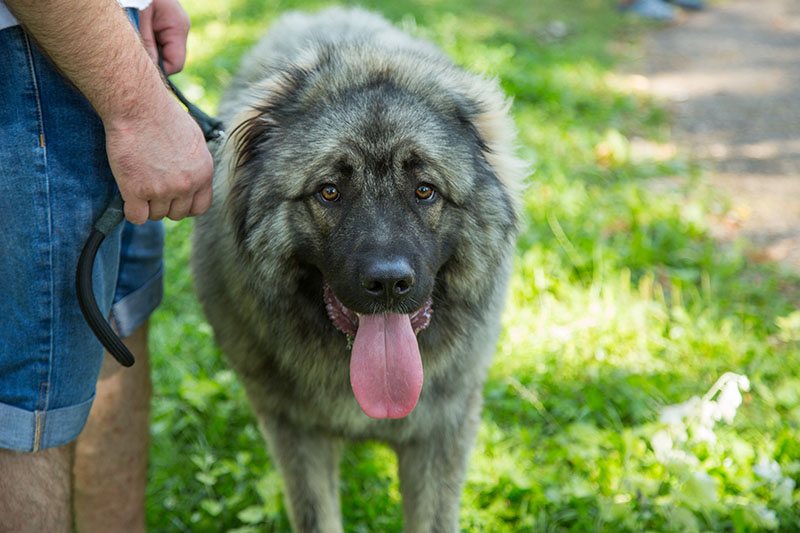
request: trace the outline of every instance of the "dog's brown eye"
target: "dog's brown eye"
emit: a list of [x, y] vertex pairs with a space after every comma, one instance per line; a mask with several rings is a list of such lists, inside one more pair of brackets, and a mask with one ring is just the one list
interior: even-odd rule
[[433, 199], [434, 195], [434, 190], [429, 184], [422, 184], [418, 185], [415, 192], [416, 196], [419, 200], [429, 200]]
[[326, 185], [320, 190], [319, 194], [322, 199], [328, 202], [333, 202], [338, 200], [341, 196], [339, 191], [337, 187], [333, 185]]

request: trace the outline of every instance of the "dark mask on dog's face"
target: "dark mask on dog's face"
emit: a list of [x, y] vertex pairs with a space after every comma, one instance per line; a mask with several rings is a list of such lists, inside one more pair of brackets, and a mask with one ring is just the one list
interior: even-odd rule
[[438, 270], [447, 259], [452, 246], [447, 244], [448, 234], [440, 232], [443, 218], [447, 216], [446, 197], [435, 184], [436, 177], [431, 169], [424, 169], [420, 155], [403, 142], [380, 153], [349, 153], [337, 162], [332, 173], [306, 203], [319, 231], [318, 246], [308, 259], [319, 269], [325, 281], [324, 296], [326, 309], [335, 327], [354, 338], [351, 355], [350, 372], [353, 391], [363, 411], [373, 418], [397, 418], [405, 416], [413, 410], [421, 391], [423, 368], [416, 335], [430, 323], [433, 306], [432, 295]]

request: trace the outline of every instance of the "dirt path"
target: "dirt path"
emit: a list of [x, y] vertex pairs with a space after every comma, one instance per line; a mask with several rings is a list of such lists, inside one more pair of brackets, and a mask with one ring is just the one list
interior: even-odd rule
[[673, 135], [677, 142], [692, 155], [710, 163], [712, 186], [717, 187], [732, 200], [725, 238], [742, 235], [758, 248], [757, 257], [783, 262], [800, 272], [800, 0], [728, 0], [711, 6], [704, 12], [688, 15], [678, 24], [653, 31], [648, 38], [643, 70], [653, 92], [669, 101], [675, 117]]

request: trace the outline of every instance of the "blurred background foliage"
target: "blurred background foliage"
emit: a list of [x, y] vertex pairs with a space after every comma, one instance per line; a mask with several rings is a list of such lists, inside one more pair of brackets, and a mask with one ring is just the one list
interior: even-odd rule
[[[526, 212], [502, 339], [486, 387], [486, 406], [462, 501], [461, 523], [463, 531], [727, 531], [800, 530], [800, 493], [794, 488], [800, 476], [800, 322], [798, 277], [770, 264], [750, 261], [743, 244], [720, 246], [711, 237], [713, 226], [726, 210], [726, 203], [704, 184], [703, 169], [670, 145], [668, 116], [662, 106], [637, 89], [636, 78], [614, 72], [637, 57], [643, 26], [616, 13], [613, 0], [405, 0], [390, 2], [367, 0], [358, 4], [380, 12], [411, 33], [436, 42], [463, 67], [497, 77], [514, 101], [513, 111], [520, 134], [520, 152], [532, 168], [524, 200]], [[190, 221], [168, 222], [167, 292], [152, 329], [154, 386], [148, 519], [151, 531], [210, 532], [289, 531], [279, 475], [273, 469], [239, 383], [222, 359], [193, 294], [188, 267]], [[184, 3], [193, 21], [187, 68], [174, 79], [200, 107], [213, 111], [242, 54], [282, 12], [292, 9], [317, 10], [329, 2], [268, 0], [192, 0]], [[381, 444], [365, 443], [350, 446], [343, 458], [342, 501], [346, 532], [402, 531], [401, 504], [393, 454]]]

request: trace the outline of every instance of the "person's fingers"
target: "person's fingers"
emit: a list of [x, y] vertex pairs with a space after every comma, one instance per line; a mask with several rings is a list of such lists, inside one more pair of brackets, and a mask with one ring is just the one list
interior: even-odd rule
[[139, 21], [140, 34], [146, 50], [151, 58], [157, 63], [158, 61], [158, 49], [156, 41], [156, 37], [153, 28], [153, 22], [152, 22], [154, 8], [151, 6], [140, 12]]
[[189, 215], [190, 216], [197, 216], [206, 212], [211, 205], [213, 197], [213, 189], [209, 182], [209, 185], [200, 190], [195, 194]]
[[[165, 74], [168, 76], [180, 72], [183, 68], [185, 62], [186, 52], [186, 45], [185, 41], [178, 38], [166, 37], [159, 41], [161, 58], [163, 62]], [[162, 34], [158, 34], [160, 39]]]
[[157, 199], [149, 201], [149, 220], [161, 220], [169, 213], [171, 204], [172, 202], [168, 199]]
[[149, 205], [146, 201], [135, 199], [126, 199], [124, 203], [124, 213], [126, 220], [134, 224], [139, 225], [143, 224], [148, 220], [149, 212]]
[[179, 3], [171, 0], [159, 0], [154, 6], [153, 28], [160, 55], [163, 61], [166, 75], [170, 75], [182, 70], [186, 57], [186, 42], [190, 26], [190, 19]]
[[167, 216], [169, 218], [176, 221], [180, 220], [188, 216], [192, 206], [193, 199], [193, 195], [191, 196], [185, 196], [174, 199], [171, 203]]

